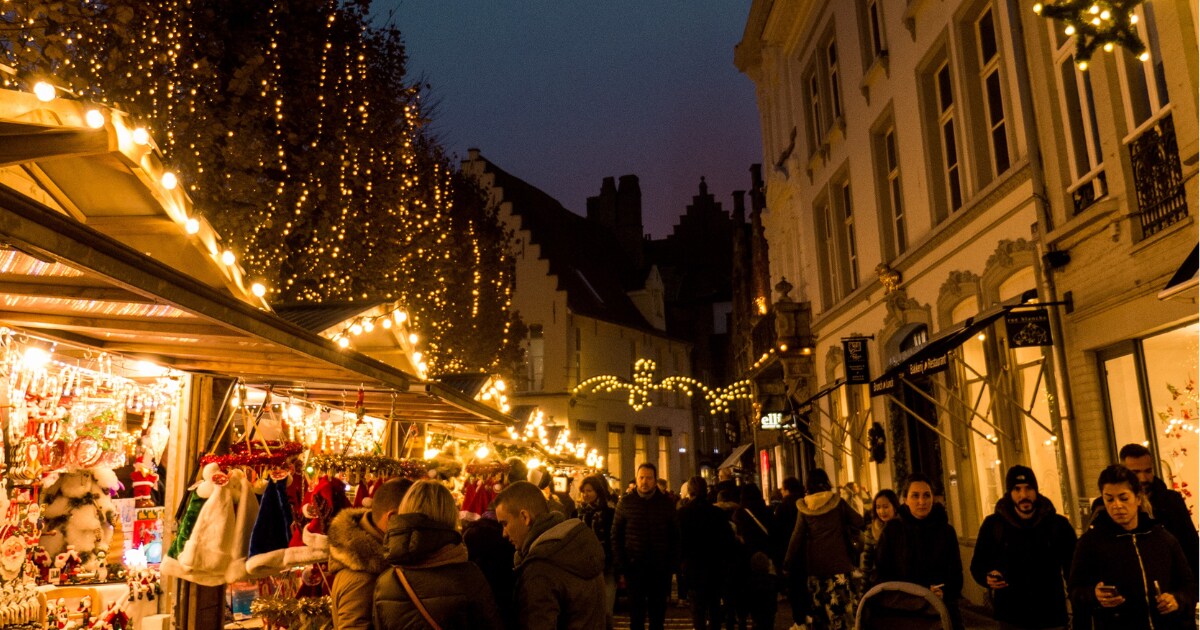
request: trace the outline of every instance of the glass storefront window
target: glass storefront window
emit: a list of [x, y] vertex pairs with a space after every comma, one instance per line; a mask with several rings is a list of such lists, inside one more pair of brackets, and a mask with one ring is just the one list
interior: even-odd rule
[[1030, 415], [1020, 414], [1023, 423], [1024, 443], [1030, 466], [1037, 477], [1040, 494], [1051, 500], [1060, 514], [1067, 508], [1063, 505], [1060, 479], [1056, 456], [1058, 446], [1053, 435], [1044, 428], [1051, 426], [1050, 412], [1048, 404], [1045, 376], [1042, 372], [1043, 355], [1041, 348], [1017, 348], [1012, 353], [1019, 376], [1018, 402]]
[[623, 434], [611, 430], [608, 434], [607, 457], [608, 461], [607, 463], [608, 471], [611, 475], [619, 479], [623, 479], [622, 474], [622, 440]]
[[1198, 356], [1200, 352], [1200, 324], [1193, 324], [1144, 339], [1142, 343], [1146, 380], [1156, 437], [1160, 476], [1168, 486], [1182, 493], [1192, 514], [1193, 522], [1198, 521], [1193, 492], [1200, 480], [1200, 435], [1196, 432], [1200, 425], [1197, 407]]
[[1108, 397], [1109, 411], [1114, 437], [1114, 449], [1119, 449], [1123, 444], [1136, 443], [1149, 444], [1140, 396], [1135, 357], [1130, 353], [1103, 360], [1103, 371]]
[[[974, 455], [976, 483], [979, 497], [981, 514], [990, 514], [1003, 492], [1003, 472], [997, 444], [972, 431], [971, 436]], [[991, 413], [991, 390], [975, 372], [986, 375], [987, 371], [983, 338], [975, 337], [962, 344], [963, 361], [975, 371], [963, 369], [963, 381], [965, 388], [965, 400], [969, 402], [978, 413], [995, 420]], [[965, 415], [974, 427], [985, 434], [993, 434], [994, 430], [972, 413], [968, 412]]]

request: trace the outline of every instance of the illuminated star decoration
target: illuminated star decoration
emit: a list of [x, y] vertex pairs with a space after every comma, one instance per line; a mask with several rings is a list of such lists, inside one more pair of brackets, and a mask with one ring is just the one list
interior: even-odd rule
[[1097, 48], [1102, 48], [1107, 52], [1112, 52], [1115, 45], [1120, 45], [1140, 60], [1146, 61], [1150, 56], [1137, 32], [1138, 17], [1133, 11], [1143, 0], [1068, 0], [1044, 5], [1040, 3], [1033, 5], [1034, 12], [1043, 17], [1064, 21], [1067, 25], [1064, 30], [1065, 35], [1076, 37], [1076, 50], [1074, 58], [1080, 69], [1086, 70], [1090, 59]]
[[607, 393], [619, 390], [629, 391], [628, 404], [636, 411], [641, 411], [646, 407], [652, 406], [651, 394], [655, 392], [680, 391], [690, 398], [697, 390], [703, 393], [711, 413], [729, 412], [732, 400], [749, 400], [754, 397], [749, 381], [741, 380], [721, 388], [710, 388], [694, 378], [683, 376], [670, 376], [655, 383], [654, 374], [656, 367], [655, 361], [648, 359], [640, 359], [635, 362], [632, 381], [615, 375], [603, 375], [592, 377], [580, 383], [572, 391], [573, 395], [592, 391]]

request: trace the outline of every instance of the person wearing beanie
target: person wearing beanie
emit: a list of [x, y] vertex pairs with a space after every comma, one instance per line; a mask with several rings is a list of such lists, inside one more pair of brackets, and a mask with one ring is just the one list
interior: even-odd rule
[[402, 478], [394, 478], [380, 484], [373, 492], [369, 507], [344, 509], [331, 520], [328, 533], [330, 551], [329, 570], [333, 577], [330, 588], [333, 629], [338, 630], [369, 630], [372, 626], [374, 606], [374, 589], [377, 578], [391, 567], [386, 560], [388, 548], [385, 542], [389, 518], [396, 512], [412, 482]]
[[1038, 493], [1038, 483], [1032, 468], [1016, 464], [1008, 470], [1006, 477], [1006, 494], [996, 504], [994, 513], [985, 518], [980, 528], [970, 570], [973, 580], [991, 591], [995, 618], [1003, 630], [1065, 628], [1068, 622], [1064, 580], [1069, 574], [1077, 537], [1068, 519], [1057, 513], [1052, 502]]

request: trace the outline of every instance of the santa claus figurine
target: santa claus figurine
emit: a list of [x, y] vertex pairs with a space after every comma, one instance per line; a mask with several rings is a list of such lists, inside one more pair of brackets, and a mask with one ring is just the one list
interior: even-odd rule
[[154, 507], [155, 503], [152, 497], [152, 493], [157, 487], [159, 477], [152, 462], [148, 461], [146, 455], [141, 455], [135, 463], [133, 472], [131, 473], [133, 494], [136, 507]]

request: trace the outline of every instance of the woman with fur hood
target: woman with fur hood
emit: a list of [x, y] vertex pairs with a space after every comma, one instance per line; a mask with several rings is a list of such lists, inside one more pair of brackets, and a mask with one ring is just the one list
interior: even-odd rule
[[415, 483], [406, 494], [397, 513], [389, 522], [387, 540], [387, 560], [394, 568], [380, 575], [375, 588], [374, 624], [375, 630], [423, 630], [437, 626], [445, 630], [502, 629], [503, 621], [488, 582], [479, 567], [469, 561], [467, 550], [458, 531], [458, 510], [450, 491], [436, 481], [424, 480]]
[[378, 577], [391, 567], [386, 561], [387, 547], [385, 540], [389, 519], [396, 511], [412, 482], [406, 479], [396, 478], [384, 482], [369, 499], [364, 500], [364, 508], [347, 508], [338, 513], [331, 522], [328, 531], [330, 549], [329, 570], [333, 577], [331, 584], [331, 609], [335, 630], [371, 630], [375, 583]]
[[834, 491], [827, 475], [822, 469], [815, 469], [809, 474], [806, 496], [797, 503], [799, 512], [785, 558], [785, 568], [793, 577], [806, 576], [809, 593], [807, 614], [813, 619], [812, 628], [849, 628], [854, 626], [855, 603], [850, 581], [857, 565], [857, 554], [854, 543], [859, 537], [864, 525], [863, 517]]

